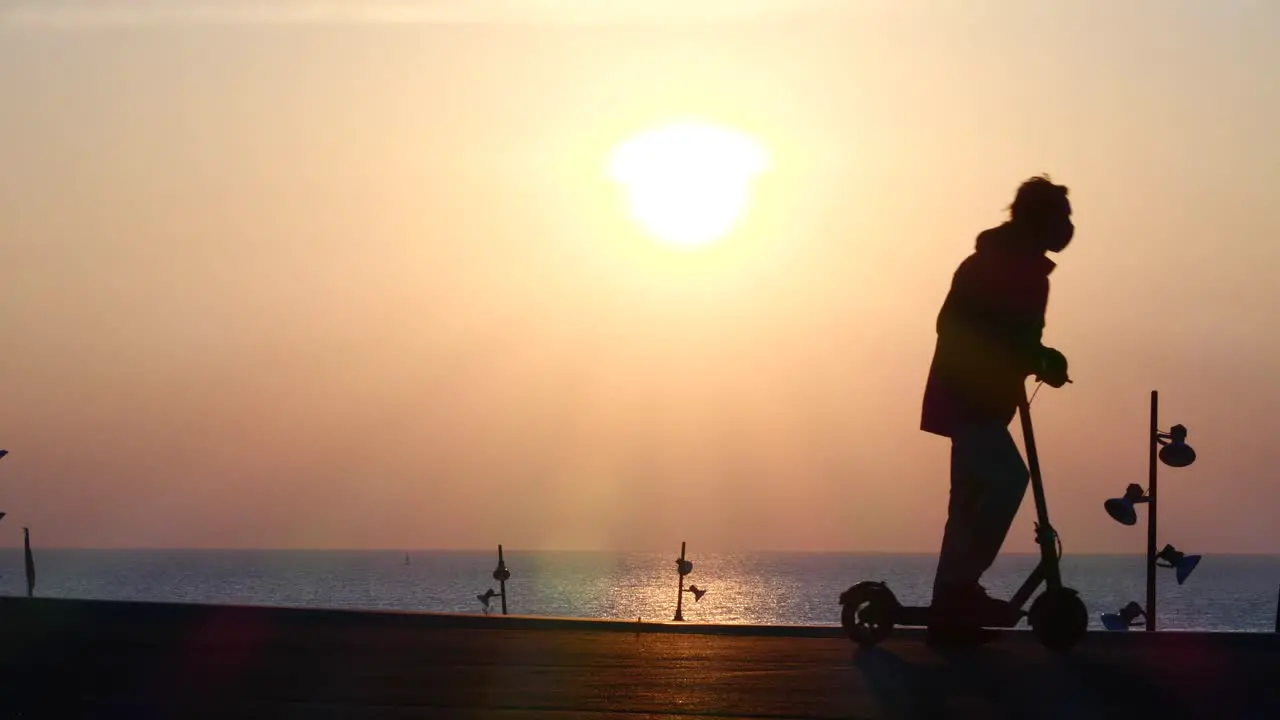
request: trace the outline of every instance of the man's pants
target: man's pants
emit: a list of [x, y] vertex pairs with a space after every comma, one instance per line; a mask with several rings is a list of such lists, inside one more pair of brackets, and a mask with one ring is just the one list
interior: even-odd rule
[[991, 566], [998, 554], [1025, 495], [1029, 478], [1028, 469], [1006, 425], [982, 425], [962, 428], [952, 435], [951, 464], [951, 486], [947, 521], [934, 586], [935, 600], [945, 588], [974, 589], [982, 574]]

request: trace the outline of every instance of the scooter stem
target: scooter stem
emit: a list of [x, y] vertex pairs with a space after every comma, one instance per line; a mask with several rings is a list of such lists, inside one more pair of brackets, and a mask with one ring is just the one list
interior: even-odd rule
[[1019, 411], [1025, 446], [1028, 467], [1037, 516], [1036, 537], [1041, 553], [1041, 566], [1048, 589], [1057, 589], [1061, 587], [1061, 576], [1059, 570], [1056, 540], [1057, 536], [1048, 519], [1047, 506], [1027, 396], [1024, 384], [1019, 404]]

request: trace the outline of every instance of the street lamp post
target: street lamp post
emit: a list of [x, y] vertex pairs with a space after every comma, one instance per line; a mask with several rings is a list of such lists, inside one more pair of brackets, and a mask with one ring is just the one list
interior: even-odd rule
[[1158, 503], [1158, 467], [1159, 435], [1158, 412], [1158, 391], [1152, 389], [1150, 405], [1149, 442], [1149, 471], [1148, 494], [1149, 498], [1146, 570], [1146, 601], [1145, 610], [1147, 631], [1155, 631], [1157, 622], [1155, 608], [1157, 589], [1155, 569], [1155, 548], [1157, 541]]
[[1103, 623], [1112, 629], [1126, 629], [1141, 616], [1145, 616], [1145, 629], [1151, 632], [1157, 630], [1156, 609], [1157, 593], [1156, 568], [1171, 568], [1175, 570], [1178, 583], [1182, 584], [1201, 559], [1199, 555], [1185, 555], [1169, 544], [1157, 551], [1158, 523], [1158, 466], [1160, 462], [1175, 468], [1187, 467], [1195, 461], [1196, 453], [1186, 442], [1187, 430], [1183, 425], [1175, 425], [1167, 432], [1160, 431], [1158, 420], [1158, 391], [1151, 391], [1149, 435], [1149, 471], [1147, 490], [1136, 484], [1130, 484], [1122, 497], [1109, 499], [1104, 504], [1105, 511], [1116, 521], [1129, 527], [1137, 523], [1136, 504], [1149, 505], [1146, 562], [1146, 603], [1143, 612], [1135, 612], [1134, 602], [1116, 614], [1104, 614]]

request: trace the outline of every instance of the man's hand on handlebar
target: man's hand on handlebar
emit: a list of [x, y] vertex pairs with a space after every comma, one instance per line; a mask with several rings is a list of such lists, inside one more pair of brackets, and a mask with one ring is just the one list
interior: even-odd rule
[[1038, 382], [1042, 382], [1054, 388], [1060, 388], [1071, 381], [1068, 375], [1068, 365], [1067, 360], [1061, 352], [1053, 348], [1043, 347], [1041, 351], [1040, 365], [1035, 375]]

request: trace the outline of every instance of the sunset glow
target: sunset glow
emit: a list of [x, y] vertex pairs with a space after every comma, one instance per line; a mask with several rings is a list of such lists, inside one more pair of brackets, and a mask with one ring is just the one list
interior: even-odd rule
[[758, 143], [743, 134], [718, 126], [691, 122], [669, 124], [637, 135], [619, 146], [611, 157], [610, 171], [612, 179], [624, 188], [630, 217], [658, 239], [682, 247], [698, 247], [714, 242], [729, 233], [748, 208], [752, 181], [766, 166], [766, 153]]

